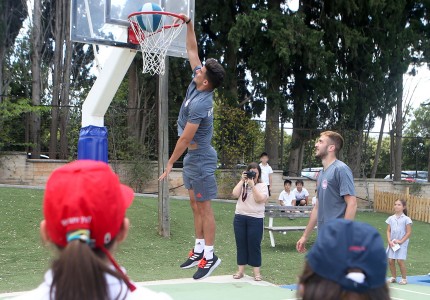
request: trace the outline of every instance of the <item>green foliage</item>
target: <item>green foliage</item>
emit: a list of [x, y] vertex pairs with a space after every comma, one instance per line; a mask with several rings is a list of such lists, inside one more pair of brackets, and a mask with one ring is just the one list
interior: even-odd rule
[[25, 134], [25, 130], [28, 116], [28, 114], [33, 112], [45, 115], [50, 110], [45, 107], [35, 107], [30, 104], [32, 100], [24, 98], [10, 99], [12, 98], [4, 98], [0, 105], [0, 150], [5, 151], [23, 151], [27, 147], [31, 145], [20, 138]]
[[[376, 177], [379, 178], [384, 178], [385, 176], [390, 174], [390, 153], [391, 155], [390, 147], [390, 137], [388, 136], [383, 138], [381, 146], [381, 150]], [[376, 151], [377, 143], [377, 138], [371, 137], [369, 140], [367, 148], [365, 150], [369, 158], [363, 161], [364, 165], [365, 174], [369, 177], [370, 175], [370, 171], [374, 163], [374, 155]]]
[[0, 3], [0, 47], [5, 47], [9, 48], [13, 45], [26, 17], [28, 16], [27, 6], [25, 1], [6, 0], [2, 0]]
[[430, 151], [430, 106], [421, 106], [414, 111], [412, 120], [408, 125], [405, 131], [405, 136], [408, 136], [412, 138], [403, 138], [403, 145], [404, 149], [403, 152], [404, 156], [403, 160], [404, 164], [404, 169], [415, 170], [427, 170]]
[[253, 150], [259, 149], [259, 144], [261, 145], [264, 134], [260, 126], [256, 121], [250, 120], [244, 111], [240, 109], [221, 104], [219, 101], [215, 107], [214, 136], [213, 141], [223, 168], [230, 168], [235, 167], [238, 163], [245, 164], [255, 160], [259, 154]]
[[415, 196], [422, 196], [422, 184], [417, 182], [413, 182], [409, 184], [409, 193]]

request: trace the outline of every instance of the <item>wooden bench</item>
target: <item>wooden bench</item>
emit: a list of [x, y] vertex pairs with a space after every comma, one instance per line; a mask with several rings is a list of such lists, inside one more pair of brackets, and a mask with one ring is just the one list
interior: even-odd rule
[[311, 212], [313, 208], [312, 206], [287, 206], [271, 205], [267, 205], [265, 209], [265, 217], [269, 218], [269, 225], [264, 228], [269, 231], [271, 246], [275, 248], [275, 241], [273, 232], [278, 232], [285, 233], [289, 231], [304, 231], [306, 228], [306, 226], [273, 226], [273, 222], [274, 218], [288, 218], [291, 220], [298, 218], [309, 218]]

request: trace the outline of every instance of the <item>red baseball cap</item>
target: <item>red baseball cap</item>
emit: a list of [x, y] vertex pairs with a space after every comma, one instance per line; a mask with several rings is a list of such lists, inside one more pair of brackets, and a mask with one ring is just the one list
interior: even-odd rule
[[54, 170], [50, 176], [47, 183], [44, 198], [44, 214], [49, 238], [57, 245], [63, 247], [67, 245], [67, 233], [81, 229], [90, 231], [90, 238], [95, 248], [102, 248], [117, 235], [123, 222], [126, 210], [131, 204], [135, 195], [131, 188], [120, 183], [119, 178], [106, 163], [98, 161], [78, 160]]

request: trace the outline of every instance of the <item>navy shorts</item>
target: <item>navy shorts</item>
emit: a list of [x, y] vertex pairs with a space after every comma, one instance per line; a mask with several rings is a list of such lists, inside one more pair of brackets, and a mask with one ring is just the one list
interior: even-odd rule
[[215, 174], [217, 163], [217, 154], [214, 148], [211, 146], [209, 147], [193, 150], [188, 150], [188, 152], [184, 158], [183, 165], [183, 179], [185, 188], [189, 190], [193, 190], [197, 201], [207, 201], [216, 198], [217, 194], [217, 186]]

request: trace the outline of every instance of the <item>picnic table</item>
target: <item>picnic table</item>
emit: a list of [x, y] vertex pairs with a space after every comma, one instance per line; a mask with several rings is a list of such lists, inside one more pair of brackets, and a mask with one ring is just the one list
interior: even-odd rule
[[266, 205], [265, 210], [265, 217], [269, 217], [269, 222], [268, 226], [265, 226], [265, 229], [268, 230], [271, 244], [272, 247], [275, 247], [274, 231], [275, 232], [285, 233], [291, 231], [304, 231], [306, 228], [306, 226], [274, 226], [274, 218], [288, 218], [291, 220], [298, 218], [309, 218], [311, 212], [314, 206], [288, 206], [270, 205]]

